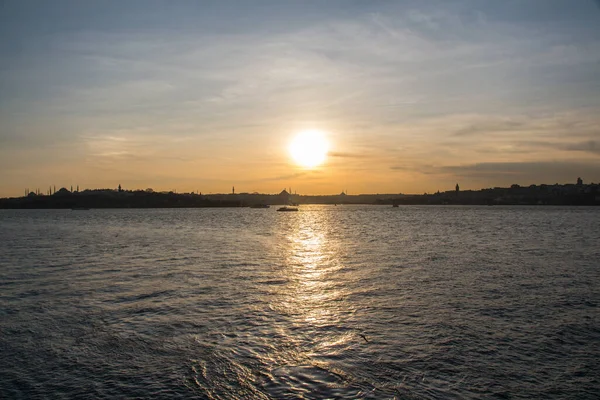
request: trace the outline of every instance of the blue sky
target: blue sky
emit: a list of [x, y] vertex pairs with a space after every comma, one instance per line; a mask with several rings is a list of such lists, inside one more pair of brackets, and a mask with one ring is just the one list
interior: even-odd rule
[[[0, 1], [0, 196], [20, 195], [24, 188], [58, 186], [151, 188], [227, 192], [233, 184], [240, 191], [276, 192], [291, 185], [304, 193], [333, 193], [347, 187], [351, 192], [419, 192], [451, 189], [457, 181], [463, 189], [535, 183], [574, 182], [579, 175], [587, 182], [600, 182], [600, 5], [592, 0], [452, 1], [176, 1]], [[332, 146], [327, 163], [308, 171], [293, 164], [284, 149], [294, 134], [307, 128], [325, 131]]]

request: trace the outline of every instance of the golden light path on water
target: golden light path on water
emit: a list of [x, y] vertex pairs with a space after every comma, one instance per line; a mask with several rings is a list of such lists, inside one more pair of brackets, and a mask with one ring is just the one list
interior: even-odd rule
[[[313, 212], [309, 209], [303, 209], [302, 212], [281, 216], [277, 229], [281, 232], [289, 232], [283, 236], [280, 249], [284, 262], [279, 272], [287, 284], [279, 287], [275, 287], [271, 304], [274, 310], [284, 316], [287, 321], [279, 327], [279, 333], [293, 350], [281, 358], [277, 357], [279, 365], [271, 370], [271, 378], [283, 390], [273, 394], [300, 393], [309, 381], [312, 393], [320, 386], [327, 388], [326, 392], [342, 384], [346, 377], [339, 363], [343, 353], [362, 345], [357, 327], [352, 323], [354, 308], [345, 301], [348, 292], [344, 285], [344, 279], [348, 278], [341, 260], [340, 247], [340, 234], [335, 232], [332, 213]], [[344, 392], [343, 398], [349, 394]]]
[[334, 316], [331, 310], [323, 307], [328, 301], [339, 296], [339, 291], [332, 289], [327, 279], [329, 274], [340, 268], [332, 262], [331, 251], [325, 247], [332, 244], [326, 240], [324, 233], [313, 225], [306, 225], [301, 227], [297, 226], [287, 239], [291, 245], [287, 263], [294, 287], [292, 288], [294, 295], [292, 302], [296, 304], [294, 308], [304, 310], [301, 323], [320, 324], [326, 322]]

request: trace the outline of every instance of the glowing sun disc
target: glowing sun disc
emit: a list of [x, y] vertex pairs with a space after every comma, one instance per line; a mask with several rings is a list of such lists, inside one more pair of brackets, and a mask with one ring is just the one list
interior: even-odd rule
[[293, 160], [299, 165], [308, 168], [312, 168], [321, 164], [325, 161], [329, 148], [329, 143], [322, 132], [315, 130], [300, 132], [292, 141], [289, 146], [289, 152]]

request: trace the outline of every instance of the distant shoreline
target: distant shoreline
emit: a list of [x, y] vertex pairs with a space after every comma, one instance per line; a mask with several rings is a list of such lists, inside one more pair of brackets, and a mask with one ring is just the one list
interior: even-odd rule
[[22, 197], [0, 199], [0, 209], [77, 209], [110, 208], [200, 208], [241, 207], [298, 204], [339, 204], [409, 205], [547, 205], [592, 206], [600, 205], [600, 184], [584, 184], [579, 180], [577, 184], [534, 185], [526, 186], [513, 185], [508, 188], [496, 188], [460, 191], [457, 184], [456, 190], [419, 195], [395, 194], [365, 194], [349, 195], [343, 192], [337, 195], [303, 195], [293, 194], [284, 190], [278, 194], [238, 193], [205, 195], [193, 193], [156, 192], [149, 190], [100, 189], [79, 191], [69, 191], [65, 187], [52, 194], [45, 195], [32, 193]]
[[[167, 209], [191, 209], [240, 208], [257, 209], [250, 206], [187, 206], [183, 207], [179, 206], [147, 207], [96, 207], [92, 208], [60, 207], [4, 207], [0, 206], [0, 210], [68, 210], [79, 211], [121, 209], [136, 209], [141, 210], [146, 209], [150, 210]], [[458, 206], [465, 207], [530, 207], [534, 208], [555, 207], [593, 207], [600, 206], [600, 204], [499, 204], [495, 205], [485, 204], [436, 204], [426, 203], [420, 204], [414, 203], [412, 204], [401, 204], [402, 207], [415, 206], [446, 207]], [[364, 203], [348, 203], [344, 204], [339, 204], [336, 206], [374, 206], [386, 208], [391, 205], [384, 204]], [[309, 206], [313, 205], [334, 206], [334, 204], [324, 203], [302, 203], [301, 205]], [[282, 205], [273, 205], [276, 206], [284, 206]]]

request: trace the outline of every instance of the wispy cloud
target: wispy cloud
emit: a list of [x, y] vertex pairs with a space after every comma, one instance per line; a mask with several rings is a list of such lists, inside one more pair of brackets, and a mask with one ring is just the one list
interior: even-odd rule
[[590, 163], [571, 161], [553, 160], [555, 161], [535, 162], [514, 162], [492, 163], [482, 163], [462, 165], [444, 166], [439, 168], [439, 172], [446, 173], [464, 178], [472, 178], [478, 181], [500, 182], [504, 184], [509, 184], [509, 182], [529, 184], [534, 183], [575, 182], [577, 177], [582, 176], [590, 180], [597, 179], [600, 175], [600, 162]]
[[270, 181], [286, 181], [302, 177], [309, 175], [310, 171], [302, 171], [296, 173], [265, 178], [259, 179], [259, 181], [269, 182]]
[[504, 132], [517, 132], [521, 130], [521, 129], [527, 125], [522, 121], [506, 120], [504, 121], [487, 121], [482, 123], [474, 124], [461, 128], [454, 133], [457, 136], [477, 136], [484, 135], [489, 133]]
[[[574, 151], [578, 151], [591, 153], [596, 155], [600, 155], [600, 143], [594, 140], [590, 140], [583, 142], [575, 143], [564, 146], [564, 150]], [[600, 131], [597, 136], [600, 137]]]
[[373, 157], [367, 154], [356, 153], [344, 152], [337, 152], [333, 151], [335, 152], [330, 152], [329, 151], [328, 156], [336, 158], [361, 159], [370, 158]]

